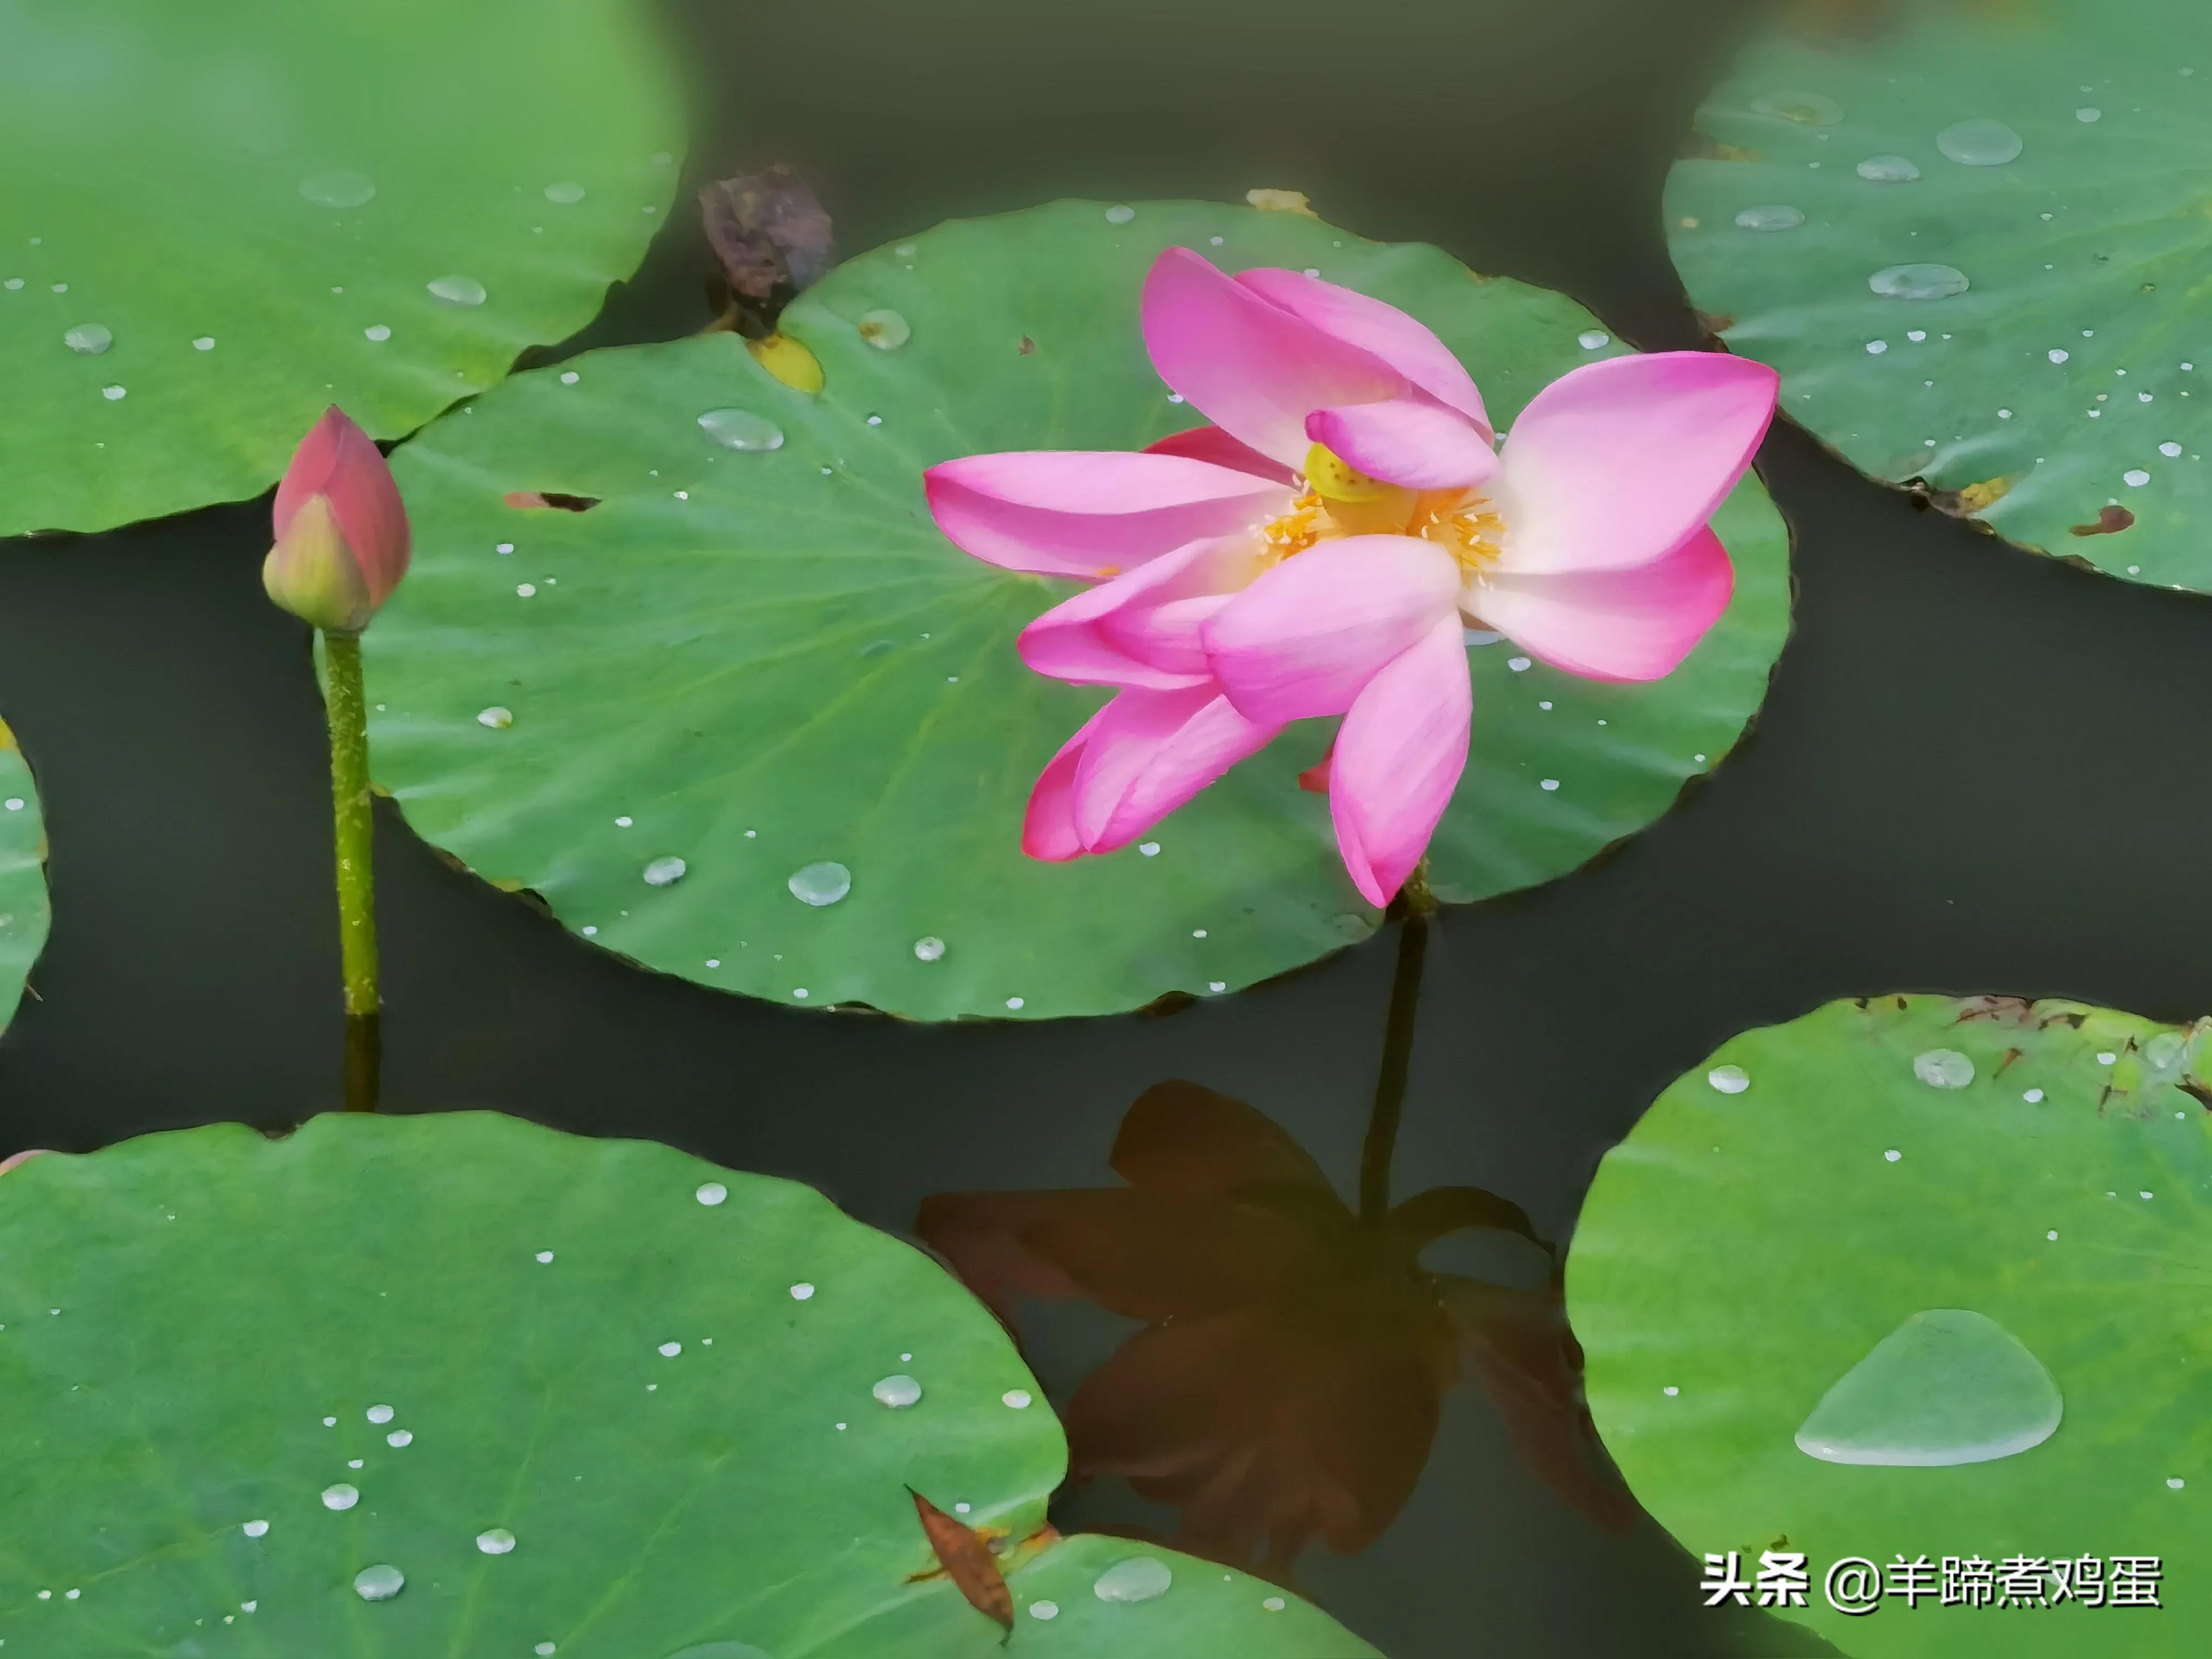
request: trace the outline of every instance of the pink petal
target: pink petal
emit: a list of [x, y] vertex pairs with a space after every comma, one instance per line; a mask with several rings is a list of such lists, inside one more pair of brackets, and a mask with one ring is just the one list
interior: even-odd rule
[[337, 528], [360, 570], [372, 610], [387, 599], [409, 568], [411, 535], [404, 502], [384, 457], [364, 431], [333, 404], [321, 416], [297, 447], [278, 486], [272, 514], [275, 538], [280, 542], [302, 505], [318, 493], [328, 497]]
[[1048, 762], [1033, 788], [1026, 807], [1021, 847], [1026, 856], [1045, 861], [1063, 861], [1079, 856], [1085, 850], [1076, 831], [1073, 802], [1073, 784], [1078, 767], [1089, 738], [1107, 712], [1103, 708], [1083, 725]]
[[1217, 696], [1196, 712], [1139, 772], [1091, 845], [1092, 852], [1105, 853], [1124, 847], [1188, 802], [1236, 764], [1264, 749], [1283, 730], [1280, 725], [1251, 721], [1237, 712], [1224, 696]]
[[1316, 410], [1307, 417], [1306, 433], [1359, 471], [1387, 483], [1421, 490], [1468, 488], [1486, 483], [1499, 469], [1487, 434], [1457, 411], [1416, 398]]
[[1411, 384], [1382, 359], [1302, 319], [1221, 272], [1188, 248], [1169, 247], [1156, 259], [1146, 283], [1143, 301], [1144, 336], [1155, 368], [1170, 386], [1234, 438], [1285, 467], [1300, 468], [1310, 441], [1305, 436], [1304, 417], [1315, 409], [1402, 398]]
[[1462, 628], [1455, 618], [1436, 623], [1421, 640], [1377, 673], [1348, 712], [1338, 732], [1330, 775], [1329, 805], [1340, 853], [1355, 884], [1372, 904], [1385, 906], [1423, 855], [1466, 765], [1472, 702]]
[[1018, 647], [1026, 665], [1041, 673], [1070, 682], [1164, 690], [1212, 683], [1199, 629], [1235, 592], [1248, 584], [1258, 568], [1255, 544], [1248, 535], [1194, 542], [1073, 597], [1040, 617], [1020, 635]]
[[1403, 536], [1363, 536], [1327, 542], [1277, 564], [1230, 602], [1202, 630], [1210, 666], [1237, 708], [1253, 720], [1273, 722], [1343, 713], [1376, 671], [1423, 637], [1443, 617], [1455, 619], [1460, 568], [1451, 556], [1430, 543]]
[[1005, 568], [1041, 574], [1092, 578], [1112, 575], [1191, 542], [1243, 530], [1282, 512], [1291, 499], [1287, 487], [1198, 459], [1129, 452], [1020, 452], [965, 457], [930, 468], [924, 475], [928, 503], [941, 531], [966, 553]]
[[1341, 286], [1286, 269], [1264, 268], [1244, 271], [1236, 280], [1278, 305], [1342, 340], [1362, 348], [1392, 366], [1414, 385], [1480, 426], [1486, 440], [1493, 435], [1474, 381], [1456, 356], [1423, 323], [1386, 302]]
[[1663, 677], [1679, 665], [1724, 611], [1733, 591], [1733, 566], [1717, 536], [1706, 526], [1697, 531], [1673, 552], [1652, 562], [1626, 569], [1573, 569], [1554, 573], [1495, 575], [1478, 584], [1467, 601], [1486, 625], [1506, 635], [1530, 654], [1566, 672], [1603, 681], [1647, 681]]
[[1073, 783], [1074, 830], [1087, 850], [1103, 853], [1127, 843], [1271, 739], [1278, 727], [1257, 726], [1237, 714], [1212, 686], [1163, 691], [1129, 690], [1114, 698], [1094, 724]]
[[1288, 487], [1294, 483], [1297, 476], [1291, 468], [1273, 461], [1214, 426], [1203, 426], [1166, 436], [1146, 447], [1142, 453], [1179, 456], [1254, 474]]
[[1778, 376], [1765, 365], [1717, 352], [1680, 352], [1613, 358], [1577, 368], [1540, 392], [1514, 424], [1504, 453], [1498, 495], [1509, 529], [1500, 573], [1627, 568], [1663, 557], [1707, 521], [1747, 469], [1774, 412]]

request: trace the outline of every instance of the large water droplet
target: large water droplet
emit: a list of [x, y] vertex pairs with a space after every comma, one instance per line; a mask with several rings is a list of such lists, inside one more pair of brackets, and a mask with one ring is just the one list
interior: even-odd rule
[[1886, 267], [1870, 276], [1868, 287], [1876, 295], [1901, 300], [1919, 301], [1948, 298], [1966, 292], [1971, 283], [1966, 274], [1954, 267], [1942, 264], [1918, 263]]
[[911, 1376], [901, 1373], [883, 1377], [872, 1386], [872, 1393], [880, 1403], [891, 1409], [905, 1409], [917, 1403], [922, 1395], [921, 1385]]
[[375, 196], [375, 185], [368, 176], [356, 171], [340, 169], [311, 174], [300, 183], [300, 193], [311, 203], [329, 208], [343, 209], [362, 206]]
[[865, 313], [857, 320], [857, 331], [867, 343], [881, 350], [893, 350], [903, 346], [911, 338], [911, 328], [907, 319], [896, 310], [876, 309]]
[[1796, 1443], [1806, 1454], [1829, 1462], [1902, 1467], [1939, 1467], [1990, 1461], [2027, 1450], [2051, 1437], [2062, 1421], [2063, 1399], [2051, 1376], [2034, 1355], [1995, 1321], [1972, 1310], [1945, 1309], [1917, 1312], [1885, 1338], [1828, 1390], [1796, 1433]]
[[110, 349], [113, 337], [111, 331], [104, 325], [94, 323], [86, 323], [71, 327], [64, 334], [64, 343], [71, 351], [82, 355], [94, 356], [103, 354]]
[[1921, 1054], [1913, 1061], [1914, 1073], [1920, 1080], [1934, 1087], [1953, 1089], [1966, 1087], [1974, 1079], [1975, 1069], [1971, 1058], [1957, 1051], [1939, 1048]]
[[1894, 183], [1916, 181], [1922, 177], [1921, 169], [1911, 159], [1897, 155], [1883, 155], [1866, 158], [1857, 164], [1856, 172], [1861, 178], [1875, 182]]
[[427, 284], [428, 291], [441, 300], [457, 306], [472, 307], [483, 304], [487, 297], [487, 291], [482, 283], [466, 276], [453, 274], [434, 279]]
[[501, 1555], [513, 1552], [517, 1541], [515, 1536], [510, 1530], [501, 1528], [493, 1528], [477, 1534], [475, 1540], [479, 1551], [488, 1555]]
[[1727, 1094], [1741, 1093], [1749, 1087], [1749, 1078], [1742, 1067], [1732, 1065], [1714, 1067], [1708, 1073], [1708, 1084], [1716, 1091]]
[[1816, 92], [1792, 89], [1765, 94], [1753, 100], [1750, 106], [1754, 112], [1807, 125], [1826, 126], [1840, 124], [1845, 113], [1837, 100]]
[[848, 894], [851, 885], [851, 873], [846, 866], [834, 861], [821, 861], [805, 866], [787, 878], [787, 887], [793, 896], [810, 906], [821, 907], [836, 903]]
[[381, 1425], [390, 1422], [395, 1415], [395, 1409], [388, 1404], [376, 1404], [368, 1408], [365, 1414], [368, 1421], [374, 1425]]
[[1984, 167], [2004, 165], [2018, 158], [2025, 146], [2020, 134], [2003, 122], [1991, 119], [1971, 119], [1942, 129], [1936, 136], [1936, 144], [1943, 155], [1961, 165]]
[[1740, 228], [1758, 232], [1777, 232], [1798, 228], [1806, 222], [1806, 214], [1793, 205], [1777, 204], [1756, 205], [1744, 209], [1735, 216], [1735, 223]]
[[1151, 1555], [1127, 1558], [1103, 1571], [1093, 1583], [1094, 1593], [1100, 1601], [1121, 1603], [1138, 1602], [1153, 1599], [1165, 1593], [1172, 1583], [1172, 1572], [1165, 1563]]
[[320, 1495], [322, 1503], [326, 1508], [335, 1511], [348, 1510], [357, 1503], [359, 1497], [358, 1490], [349, 1484], [339, 1483], [325, 1488]]
[[681, 857], [665, 856], [653, 860], [643, 867], [642, 878], [648, 885], [663, 888], [671, 885], [683, 878], [689, 866]]
[[934, 936], [925, 936], [916, 941], [914, 946], [914, 954], [919, 960], [927, 963], [940, 960], [944, 957], [946, 948], [944, 940]]
[[354, 1588], [362, 1600], [373, 1601], [386, 1601], [397, 1596], [404, 1587], [404, 1575], [395, 1566], [387, 1564], [366, 1567], [354, 1577]]
[[571, 181], [558, 181], [546, 185], [543, 192], [548, 201], [558, 204], [572, 204], [583, 199], [586, 194], [585, 188], [580, 184]]
[[747, 453], [764, 453], [779, 448], [784, 441], [784, 433], [774, 422], [752, 411], [734, 408], [722, 408], [708, 411], [698, 417], [698, 425], [724, 447]]

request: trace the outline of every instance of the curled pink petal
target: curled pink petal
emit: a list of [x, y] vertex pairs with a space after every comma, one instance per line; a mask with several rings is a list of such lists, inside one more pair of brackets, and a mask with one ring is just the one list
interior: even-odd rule
[[963, 550], [995, 565], [1039, 574], [1099, 579], [1133, 568], [1188, 543], [1249, 527], [1283, 510], [1290, 500], [1289, 488], [1241, 471], [1180, 456], [1127, 452], [1024, 452], [971, 456], [941, 464], [925, 472], [926, 495], [940, 530]]
[[1467, 600], [1486, 624], [1504, 634], [1533, 656], [1571, 673], [1604, 681], [1649, 681], [1667, 675], [1685, 658], [1727, 608], [1733, 587], [1733, 566], [1717, 536], [1708, 527], [1698, 531], [1673, 552], [1652, 562], [1626, 569], [1575, 569], [1537, 574], [1494, 576], [1478, 584]]
[[1504, 452], [1497, 495], [1510, 526], [1500, 574], [1626, 568], [1663, 557], [1707, 521], [1747, 468], [1773, 415], [1779, 377], [1765, 365], [1717, 352], [1680, 352], [1613, 358], [1577, 368], [1540, 392], [1513, 425]]
[[1166, 690], [1211, 683], [1200, 631], [1201, 623], [1249, 580], [1259, 560], [1253, 538], [1240, 536], [1194, 542], [1079, 593], [1045, 613], [1023, 630], [1018, 646], [1024, 662], [1036, 672], [1069, 682]]
[[1217, 696], [1198, 709], [1135, 775], [1091, 846], [1093, 852], [1106, 853], [1125, 846], [1182, 806], [1240, 762], [1264, 749], [1282, 731], [1280, 725], [1251, 721], [1237, 712], [1224, 696]]
[[1498, 471], [1498, 460], [1486, 434], [1457, 411], [1416, 398], [1317, 410], [1306, 418], [1306, 434], [1358, 471], [1378, 480], [1421, 491], [1476, 487], [1486, 483]]
[[1395, 307], [1355, 290], [1284, 268], [1261, 268], [1242, 272], [1235, 280], [1334, 336], [1365, 349], [1393, 367], [1416, 386], [1478, 424], [1486, 441], [1494, 436], [1474, 380], [1455, 355], [1423, 324]]
[[1105, 714], [1103, 708], [1076, 731], [1047, 764], [1032, 789], [1025, 811], [1021, 848], [1025, 855], [1043, 861], [1064, 861], [1080, 855], [1085, 849], [1076, 831], [1073, 804], [1073, 782], [1085, 746]]
[[1355, 884], [1371, 904], [1386, 905], [1424, 854], [1465, 767], [1470, 728], [1472, 700], [1462, 629], [1456, 618], [1436, 623], [1420, 641], [1376, 673], [1347, 714], [1337, 734], [1328, 793], [1340, 851]]
[[1106, 706], [1091, 730], [1072, 785], [1074, 830], [1087, 850], [1103, 853], [1122, 845], [1189, 799], [1240, 760], [1265, 744], [1279, 728], [1255, 725], [1236, 714], [1214, 687], [1203, 686], [1168, 691], [1125, 690]]
[[1405, 536], [1362, 536], [1326, 542], [1276, 565], [1236, 597], [1201, 629], [1210, 666], [1231, 701], [1249, 719], [1274, 723], [1345, 712], [1374, 673], [1449, 617], [1455, 628], [1461, 577], [1456, 561], [1433, 544]]
[[3, 1175], [32, 1158], [46, 1154], [46, 1149], [32, 1148], [21, 1151], [0, 1160], [0, 1175]]
[[1254, 474], [1287, 487], [1293, 484], [1297, 476], [1290, 466], [1277, 463], [1217, 427], [1208, 425], [1171, 434], [1146, 447], [1142, 453], [1179, 456]]
[[1282, 465], [1298, 468], [1310, 446], [1304, 419], [1315, 409], [1406, 396], [1411, 382], [1379, 357], [1310, 324], [1221, 272], [1188, 248], [1169, 247], [1158, 257], [1147, 276], [1142, 301], [1145, 339], [1155, 368], [1171, 388], [1229, 434]]

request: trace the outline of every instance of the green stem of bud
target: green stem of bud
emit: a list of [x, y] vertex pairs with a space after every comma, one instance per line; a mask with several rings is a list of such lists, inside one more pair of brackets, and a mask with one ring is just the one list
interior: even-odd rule
[[337, 896], [345, 1008], [348, 1022], [346, 1105], [349, 1110], [374, 1110], [377, 1093], [378, 956], [374, 898], [372, 794], [368, 773], [366, 708], [359, 634], [325, 632], [326, 704], [330, 732]]

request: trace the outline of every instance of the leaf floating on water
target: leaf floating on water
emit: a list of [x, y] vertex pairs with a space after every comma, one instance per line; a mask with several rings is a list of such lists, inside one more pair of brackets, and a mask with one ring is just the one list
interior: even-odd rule
[[703, 227], [734, 297], [764, 306], [783, 288], [787, 298], [820, 278], [830, 268], [834, 256], [832, 221], [811, 187], [788, 165], [778, 163], [755, 173], [741, 173], [710, 183], [698, 192]]
[[908, 1491], [925, 1534], [945, 1574], [958, 1588], [969, 1604], [1002, 1626], [1011, 1635], [1013, 1626], [1012, 1599], [985, 1533], [973, 1528], [942, 1510], [909, 1486]]

